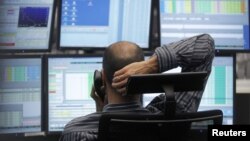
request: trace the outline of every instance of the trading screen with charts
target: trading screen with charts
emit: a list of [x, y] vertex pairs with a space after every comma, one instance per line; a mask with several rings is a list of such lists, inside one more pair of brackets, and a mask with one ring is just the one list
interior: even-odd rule
[[50, 57], [48, 60], [48, 97], [49, 105], [48, 110], [49, 118], [48, 122], [49, 122], [48, 129], [50, 132], [57, 131], [62, 131], [67, 123], [74, 118], [86, 115], [95, 112], [96, 108], [94, 100], [90, 97], [90, 93], [92, 88], [93, 80], [93, 75], [95, 70], [101, 70], [102, 66], [102, 57]]
[[[233, 123], [233, 95], [234, 91], [233, 84], [234, 83], [233, 76], [233, 57], [220, 57], [218, 56], [214, 58], [212, 66], [212, 71], [207, 82], [205, 90], [202, 97], [200, 105], [198, 110], [200, 111], [204, 110], [217, 109], [221, 109], [223, 113], [223, 124], [229, 124], [229, 125]], [[154, 97], [160, 95], [157, 93], [155, 94], [144, 94], [143, 97], [143, 105], [144, 107], [150, 103], [150, 102]], [[181, 72], [181, 68], [177, 68], [175, 69], [165, 73], [177, 72]]]
[[161, 43], [167, 44], [184, 38], [193, 36], [199, 34], [205, 33], [209, 33], [213, 37], [215, 41], [216, 49], [243, 50], [250, 50], [249, 43], [249, 0], [160, 0], [160, 19], [161, 39]]
[[233, 124], [233, 103], [234, 85], [233, 66], [234, 68], [233, 62], [233, 58], [232, 56], [230, 57], [215, 57], [213, 62], [212, 71], [210, 75], [204, 92], [201, 101], [200, 105], [198, 110], [201, 111], [202, 110], [217, 109], [221, 109], [223, 113], [223, 124], [229, 124], [229, 125]]
[[41, 66], [42, 62], [40, 58], [20, 58], [16, 59], [12, 58], [13, 59], [7, 58], [9, 59], [0, 59], [0, 133], [20, 133], [33, 132], [37, 132], [41, 131], [41, 86], [42, 88]]
[[140, 46], [144, 48], [148, 48], [149, 46], [150, 15], [151, 9], [151, 0], [102, 0], [98, 1], [92, 0], [62, 0], [61, 8], [60, 21], [60, 47], [88, 47], [95, 48], [106, 47], [112, 43], [123, 40], [131, 41], [136, 43]]
[[49, 41], [51, 32], [52, 22], [53, 5], [54, 1], [52, 0], [0, 0], [0, 33], [1, 31], [0, 38], [0, 50], [23, 50], [30, 49], [28, 50], [45, 49], [49, 49]]

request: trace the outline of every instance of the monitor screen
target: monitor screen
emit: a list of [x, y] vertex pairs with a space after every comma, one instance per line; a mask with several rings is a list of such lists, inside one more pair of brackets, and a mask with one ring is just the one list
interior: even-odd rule
[[250, 94], [250, 53], [237, 53], [236, 56], [236, 93], [239, 94]]
[[102, 57], [86, 57], [80, 56], [78, 57], [48, 57], [48, 118], [48, 131], [51, 132], [59, 131], [63, 131], [65, 125], [71, 120], [77, 117], [83, 116], [92, 113], [96, 111], [95, 101], [90, 97], [90, 94], [93, 82], [93, 75], [95, 70], [102, 70]]
[[42, 59], [37, 57], [32, 57], [26, 58], [25, 57], [15, 58], [11, 57], [3, 58], [1, 56], [0, 61], [0, 134], [12, 133], [16, 133], [41, 132], [41, 104], [42, 82]]
[[1, 0], [0, 3], [0, 50], [16, 51], [35, 50], [48, 50], [50, 45], [50, 39], [51, 31], [53, 26], [52, 23], [54, 0]]
[[[198, 111], [213, 109], [221, 109], [223, 112], [224, 116], [223, 120], [223, 124], [232, 124], [233, 122], [233, 100], [234, 86], [233, 65], [233, 57], [231, 56], [216, 56], [213, 61], [212, 67], [212, 71], [207, 82], [207, 83]], [[157, 93], [155, 94], [144, 94], [143, 97], [143, 105], [144, 107], [149, 104], [149, 103], [155, 96], [160, 95]], [[175, 69], [164, 73], [175, 72], [181, 72], [181, 68], [179, 67]]]
[[59, 16], [60, 22], [59, 21], [60, 36], [59, 43], [61, 48], [104, 48], [108, 46], [112, 43], [123, 40], [130, 41], [136, 43], [143, 48], [149, 48], [149, 39], [151, 11], [151, 0], [101, 0], [97, 1], [91, 0], [61, 0], [60, 12]]
[[226, 57], [224, 56], [220, 56], [215, 57], [213, 62], [212, 71], [207, 82], [207, 83], [198, 111], [213, 109], [221, 109], [223, 112], [223, 124], [233, 124], [233, 104], [234, 84], [234, 78], [233, 73], [234, 75], [233, 68], [234, 68], [233, 61], [233, 57], [231, 56]]
[[161, 44], [167, 44], [184, 38], [193, 36], [204, 33], [208, 33], [214, 38], [215, 42], [216, 49], [227, 50], [250, 50], [249, 43], [249, 0], [184, 0], [160, 0], [160, 18], [161, 40]]

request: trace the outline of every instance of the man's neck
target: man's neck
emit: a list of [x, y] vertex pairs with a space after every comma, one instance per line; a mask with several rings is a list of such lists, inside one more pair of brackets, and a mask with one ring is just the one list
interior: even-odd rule
[[138, 102], [137, 98], [138, 100], [139, 98], [134, 97], [136, 96], [131, 97], [133, 96], [128, 97], [130, 96], [123, 96], [115, 91], [115, 90], [111, 88], [107, 88], [106, 92], [108, 97], [108, 104], [118, 104], [127, 103], [134, 102]]

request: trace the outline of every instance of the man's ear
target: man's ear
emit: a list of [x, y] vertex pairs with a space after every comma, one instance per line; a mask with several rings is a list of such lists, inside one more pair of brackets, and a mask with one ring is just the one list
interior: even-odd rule
[[105, 77], [104, 69], [102, 69], [101, 73], [103, 74], [101, 75], [102, 77], [103, 86], [105, 87], [106, 83], [105, 85], [106, 79], [106, 75]]
[[101, 90], [104, 95], [104, 101], [107, 105], [107, 100], [106, 87], [106, 77], [104, 71], [104, 69], [102, 69], [101, 72], [102, 76], [101, 74], [102, 78], [102, 85], [103, 83]]

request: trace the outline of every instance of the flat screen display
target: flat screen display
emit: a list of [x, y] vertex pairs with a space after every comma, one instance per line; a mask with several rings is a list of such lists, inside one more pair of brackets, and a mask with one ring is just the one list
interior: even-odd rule
[[42, 108], [41, 104], [42, 104], [41, 100], [42, 90], [42, 59], [38, 57], [31, 57], [27, 58], [23, 57], [16, 58], [10, 57], [12, 58], [2, 58], [1, 56], [0, 61], [0, 134], [15, 133], [41, 132], [41, 124]]
[[54, 0], [1, 0], [0, 3], [0, 50], [15, 51], [40, 50], [38, 51], [48, 50], [50, 46], [50, 41], [51, 33], [53, 25], [52, 26], [53, 20]]
[[151, 0], [61, 0], [59, 19], [60, 19], [59, 25], [60, 29], [59, 34], [60, 35], [59, 44], [60, 48], [64, 49], [67, 48], [104, 48], [115, 42], [124, 40], [133, 42], [137, 44], [143, 48], [149, 48], [149, 39], [151, 11]]
[[225, 50], [250, 50], [249, 43], [249, 0], [159, 0], [160, 14], [161, 45], [166, 44], [185, 38], [193, 36], [204, 33], [208, 33], [213, 37], [215, 41], [215, 45], [216, 49]]
[[48, 57], [48, 132], [57, 132], [62, 131], [67, 123], [74, 118], [87, 115], [96, 111], [96, 106], [94, 100], [90, 97], [90, 93], [92, 88], [94, 71], [102, 69], [102, 57]]
[[239, 94], [250, 94], [250, 53], [237, 53], [236, 56], [236, 93]]
[[202, 97], [200, 105], [198, 111], [215, 109], [219, 109], [222, 110], [223, 114], [223, 124], [230, 125], [234, 124], [233, 123], [233, 109], [234, 87], [234, 68], [233, 57], [231, 56], [226, 57], [226, 56], [218, 56], [214, 58], [212, 67], [212, 71], [207, 82], [205, 90]]

